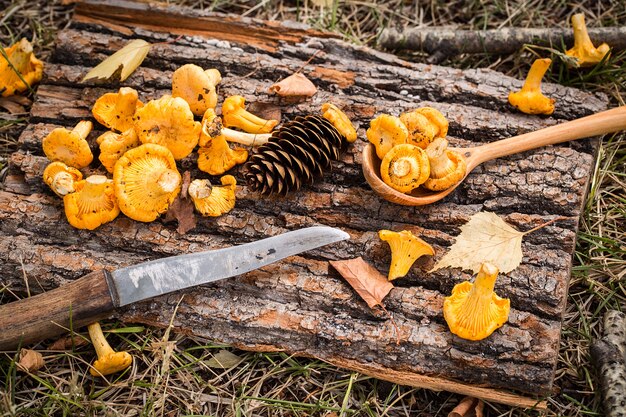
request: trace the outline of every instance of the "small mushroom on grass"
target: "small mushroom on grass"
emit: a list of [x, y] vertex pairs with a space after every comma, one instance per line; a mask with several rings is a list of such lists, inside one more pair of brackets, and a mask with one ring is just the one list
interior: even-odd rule
[[430, 169], [428, 157], [424, 150], [414, 145], [408, 144], [403, 144], [392, 147], [386, 154], [381, 163], [381, 177], [384, 182], [391, 187], [400, 192], [407, 193], [418, 187], [428, 179], [430, 174]]
[[593, 44], [588, 34], [585, 22], [585, 18], [583, 13], [573, 14], [571, 20], [574, 33], [574, 46], [570, 49], [566, 51], [566, 55], [574, 58], [575, 65], [579, 67], [592, 66], [597, 64], [603, 60], [610, 52], [610, 47], [605, 42], [596, 48]]
[[393, 116], [386, 114], [381, 114], [370, 122], [370, 127], [366, 130], [366, 135], [369, 141], [375, 146], [377, 156], [382, 160], [385, 156], [394, 146], [408, 143], [409, 132], [406, 127], [398, 117]]
[[222, 123], [222, 119], [216, 116], [215, 112], [210, 109], [204, 115], [202, 123], [202, 130], [203, 136], [200, 142], [200, 146], [205, 146], [208, 141], [219, 136], [230, 142], [238, 143], [247, 146], [254, 146], [261, 145], [268, 142], [268, 141], [272, 134], [267, 133], [263, 134], [254, 134], [237, 131], [233, 129], [225, 128]]
[[93, 230], [101, 225], [111, 221], [117, 217], [120, 211], [119, 207], [115, 198], [112, 181], [101, 175], [93, 175], [83, 180], [75, 183], [75, 192], [65, 195], [64, 199], [65, 213], [68, 221], [74, 228]]
[[510, 309], [510, 300], [501, 298], [493, 291], [498, 274], [498, 268], [491, 264], [484, 262], [473, 284], [468, 281], [455, 285], [450, 296], [445, 298], [443, 310], [444, 317], [452, 333], [464, 339], [476, 341], [486, 338], [507, 321]]
[[126, 351], [117, 352], [113, 350], [107, 341], [102, 331], [100, 324], [97, 322], [88, 326], [89, 335], [96, 352], [98, 359], [94, 362], [93, 366], [90, 370], [91, 375], [96, 376], [103, 376], [119, 372], [127, 368], [131, 365], [133, 360], [131, 355]]
[[464, 158], [458, 153], [447, 149], [448, 141], [444, 138], [436, 138], [425, 150], [429, 160], [430, 170], [430, 175], [423, 185], [426, 188], [433, 191], [439, 191], [447, 189], [463, 179], [466, 173], [466, 163]]
[[221, 178], [222, 186], [212, 186], [208, 180], [196, 180], [192, 181], [189, 187], [188, 192], [193, 201], [197, 211], [204, 216], [216, 217], [227, 213], [235, 207], [235, 199], [236, 181], [234, 177], [230, 175], [226, 175]]
[[63, 197], [66, 195], [75, 191], [75, 182], [82, 180], [83, 176], [81, 172], [76, 169], [58, 161], [49, 164], [45, 169], [43, 175], [43, 180], [58, 196]]
[[548, 115], [553, 113], [555, 100], [544, 96], [541, 91], [541, 81], [552, 61], [548, 58], [535, 60], [529, 72], [521, 90], [517, 92], [510, 92], [508, 98], [509, 103], [524, 113], [529, 114], [544, 114]]
[[25, 37], [12, 46], [4, 49], [4, 51], [10, 62], [0, 53], [0, 95], [7, 97], [25, 91], [33, 85], [41, 80], [43, 72], [43, 63], [34, 56], [32, 45]]
[[134, 127], [133, 119], [136, 109], [142, 107], [143, 103], [139, 101], [137, 91], [129, 87], [121, 87], [117, 93], [106, 93], [97, 99], [92, 109], [92, 113], [95, 119], [103, 125], [118, 132], [123, 132]]
[[51, 131], [43, 140], [42, 145], [45, 155], [52, 161], [59, 161], [69, 166], [76, 168], [83, 168], [89, 165], [93, 159], [93, 155], [86, 139], [92, 128], [92, 123], [89, 121], [81, 121], [71, 130], [64, 128], [57, 128]]
[[434, 249], [426, 242], [414, 235], [409, 231], [394, 232], [389, 230], [380, 230], [378, 233], [380, 239], [388, 243], [391, 250], [391, 263], [387, 280], [391, 281], [406, 275], [415, 261], [422, 256], [427, 255], [434, 255]]
[[270, 133], [279, 122], [278, 120], [267, 120], [259, 117], [249, 112], [245, 108], [245, 98], [238, 95], [226, 97], [222, 105], [222, 117], [224, 126], [229, 127], [234, 127], [243, 130], [244, 132], [257, 134], [262, 133]]
[[205, 70], [194, 64], [186, 64], [176, 70], [172, 77], [172, 96], [181, 98], [188, 103], [191, 111], [197, 116], [202, 116], [207, 109], [215, 109], [217, 102], [216, 86], [221, 80], [221, 73], [216, 69], [211, 69]]

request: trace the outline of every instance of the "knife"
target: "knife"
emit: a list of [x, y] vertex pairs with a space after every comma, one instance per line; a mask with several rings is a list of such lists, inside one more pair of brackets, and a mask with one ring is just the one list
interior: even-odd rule
[[347, 239], [349, 235], [341, 230], [325, 226], [315, 226], [286, 233], [246, 244], [220, 249], [181, 255], [155, 260], [111, 271], [101, 270], [95, 271], [59, 288], [25, 299], [0, 306], [0, 350], [13, 350], [20, 346], [56, 336], [107, 317], [117, 308], [167, 293], [236, 276], [308, 250]]

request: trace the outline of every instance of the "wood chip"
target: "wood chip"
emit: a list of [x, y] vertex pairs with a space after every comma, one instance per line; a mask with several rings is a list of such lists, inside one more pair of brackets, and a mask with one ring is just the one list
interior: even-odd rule
[[468, 397], [463, 398], [459, 404], [448, 414], [448, 417], [482, 417], [484, 405], [483, 401], [476, 398], [467, 396]]
[[371, 309], [378, 305], [382, 305], [382, 301], [394, 286], [377, 270], [366, 262], [360, 257], [354, 259], [338, 261], [330, 261], [331, 266], [333, 266], [361, 297]]

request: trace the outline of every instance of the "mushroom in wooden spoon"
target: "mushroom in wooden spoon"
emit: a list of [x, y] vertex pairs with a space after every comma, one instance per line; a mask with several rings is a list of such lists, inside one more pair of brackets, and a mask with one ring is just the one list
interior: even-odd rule
[[429, 160], [430, 172], [429, 178], [424, 182], [423, 186], [428, 189], [434, 191], [439, 191], [447, 189], [460, 181], [464, 178], [466, 171], [466, 166], [465, 159], [458, 153], [448, 149], [448, 141], [441, 137], [436, 139], [427, 147], [425, 151]]
[[411, 144], [403, 144], [395, 146], [388, 151], [382, 161], [380, 171], [383, 182], [396, 190], [404, 193], [409, 192], [423, 184], [429, 178], [430, 172], [430, 168], [427, 154], [423, 149]]
[[370, 127], [366, 130], [366, 135], [370, 143], [374, 144], [378, 158], [383, 159], [389, 150], [391, 150], [394, 146], [408, 143], [409, 132], [404, 124], [398, 117], [386, 114], [381, 114], [370, 122]]
[[447, 119], [446, 121], [442, 114], [441, 116], [445, 122], [445, 126], [439, 126], [431, 121], [422, 111], [426, 108], [422, 108], [401, 114], [399, 118], [409, 131], [408, 142], [409, 143], [424, 149], [433, 141], [435, 137], [443, 131], [447, 132]]
[[98, 359], [94, 362], [93, 366], [90, 370], [91, 375], [96, 376], [103, 376], [119, 372], [129, 367], [132, 363], [132, 356], [126, 351], [117, 352], [113, 350], [103, 334], [100, 324], [97, 322], [88, 326], [89, 335], [96, 352]]
[[92, 128], [92, 123], [89, 121], [81, 121], [71, 130], [64, 128], [57, 128], [53, 130], [43, 139], [42, 144], [43, 150], [46, 156], [52, 161], [59, 161], [69, 166], [76, 168], [83, 168], [89, 165], [93, 159], [93, 155], [86, 139]]

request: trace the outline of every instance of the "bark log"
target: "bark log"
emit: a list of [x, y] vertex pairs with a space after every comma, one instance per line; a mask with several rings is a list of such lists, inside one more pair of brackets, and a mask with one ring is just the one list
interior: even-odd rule
[[[573, 43], [573, 31], [569, 28], [521, 28], [515, 27], [487, 30], [462, 30], [444, 27], [427, 27], [423, 28], [408, 28], [401, 31], [391, 28], [384, 29], [379, 37], [378, 44], [383, 48], [395, 50], [409, 50], [426, 52], [441, 59], [463, 53], [470, 54], [480, 53], [497, 54], [507, 54], [515, 52], [527, 44], [553, 47], [559, 49], [572, 47]], [[590, 37], [596, 46], [605, 41], [616, 51], [626, 50], [626, 27], [606, 27], [604, 28], [588, 28]]]
[[[236, 278], [137, 304], [117, 313], [122, 320], [168, 326], [178, 301], [183, 298], [173, 322], [176, 329], [254, 350], [280, 350], [310, 356], [396, 382], [458, 392], [495, 401], [530, 406], [550, 393], [558, 353], [561, 317], [564, 310], [578, 220], [594, 158], [593, 140], [545, 148], [490, 162], [475, 170], [452, 196], [430, 207], [400, 207], [379, 199], [367, 186], [360, 169], [360, 155], [369, 121], [382, 111], [395, 114], [425, 104], [441, 109], [450, 120], [451, 144], [470, 146], [515, 135], [605, 109], [606, 97], [556, 85], [547, 86], [560, 105], [553, 117], [544, 118], [515, 113], [505, 101], [508, 90], [520, 87], [522, 82], [489, 70], [461, 70], [403, 62], [396, 57], [299, 29], [289, 28], [289, 37], [269, 44], [269, 29], [278, 27], [259, 22], [228, 20], [247, 27], [246, 40], [261, 31], [259, 45], [250, 46], [212, 28], [210, 33], [229, 45], [205, 38], [212, 16], [169, 7], [111, 1], [105, 17], [96, 3], [80, 5], [74, 26], [61, 32], [31, 113], [31, 124], [22, 134], [0, 194], [0, 287], [6, 286], [15, 294], [25, 293], [27, 283], [32, 293], [50, 290], [97, 269], [112, 269], [166, 256], [240, 244], [309, 225], [324, 224], [340, 227], [351, 234], [351, 240], [311, 251]], [[156, 42], [143, 65], [123, 85], [136, 88], [144, 101], [169, 93], [171, 72], [183, 63], [194, 62], [206, 68], [215, 66], [224, 74], [218, 97], [240, 94], [248, 101], [280, 106], [284, 121], [301, 114], [317, 113], [323, 102], [331, 101], [344, 108], [357, 125], [360, 139], [349, 148], [318, 183], [286, 197], [263, 198], [240, 185], [235, 210], [219, 218], [200, 218], [195, 229], [181, 236], [172, 224], [135, 222], [122, 216], [94, 231], [74, 230], [65, 221], [62, 203], [39, 179], [47, 162], [40, 147], [43, 137], [56, 126], [71, 126], [83, 118], [91, 119], [90, 108], [100, 94], [118, 89], [120, 85], [96, 86], [79, 82], [89, 68], [123, 45], [131, 35]], [[485, 341], [469, 342], [450, 335], [441, 313], [442, 301], [455, 284], [471, 277], [459, 270], [426, 271], [443, 255], [470, 216], [481, 210], [494, 211], [523, 231], [560, 215], [568, 219], [526, 236], [523, 247], [524, 257], [521, 267], [498, 280], [497, 293], [512, 299], [511, 320]], [[406, 279], [399, 280], [385, 302], [398, 327], [399, 336], [389, 321], [372, 313], [326, 262], [361, 256], [386, 274], [390, 256], [387, 245], [376, 237], [378, 229], [411, 230], [432, 244], [438, 253], [434, 259], [419, 260]], [[313, 98], [295, 104], [267, 94], [269, 85], [301, 68], [320, 90]], [[207, 177], [196, 169], [193, 156], [178, 162], [181, 170], [191, 170], [193, 178]], [[95, 139], [104, 129], [98, 126], [88, 139], [97, 157]], [[194, 34], [180, 38], [167, 32], [176, 27]], [[96, 162], [83, 173], [105, 173]]]

